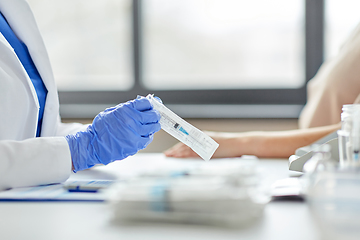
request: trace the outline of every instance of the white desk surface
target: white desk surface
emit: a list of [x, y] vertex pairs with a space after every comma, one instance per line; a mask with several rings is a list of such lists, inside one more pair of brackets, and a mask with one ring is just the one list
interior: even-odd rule
[[[233, 229], [209, 226], [171, 224], [147, 224], [143, 223], [128, 225], [120, 224], [113, 221], [111, 209], [107, 203], [61, 202], [0, 202], [0, 239], [5, 240], [11, 239], [44, 240], [85, 239], [89, 240], [98, 239], [124, 239], [128, 240], [137, 239], [175, 240], [179, 239], [194, 240], [204, 239], [209, 240], [213, 239], [282, 240], [304, 240], [320, 240], [320, 235], [309, 211], [306, 204], [301, 202], [270, 202], [265, 208], [262, 218], [256, 223], [249, 227], [241, 229]], [[136, 171], [152, 168], [167, 161], [176, 164], [180, 161], [196, 161], [194, 160], [185, 160], [167, 159], [161, 154], [150, 154], [140, 153], [125, 160], [116, 162], [106, 166], [101, 166], [94, 169], [78, 173], [77, 177], [103, 179], [110, 179], [130, 174]], [[262, 159], [259, 167], [265, 171], [266, 181], [270, 184], [276, 180], [288, 177], [288, 160], [274, 160]]]

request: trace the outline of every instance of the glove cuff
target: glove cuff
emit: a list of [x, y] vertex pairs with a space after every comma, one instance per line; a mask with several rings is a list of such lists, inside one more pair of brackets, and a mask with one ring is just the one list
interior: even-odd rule
[[77, 173], [75, 172], [82, 170], [87, 169], [95, 165], [97, 163], [94, 163], [94, 159], [91, 155], [92, 151], [89, 151], [89, 147], [90, 137], [88, 133], [86, 132], [78, 132], [76, 133], [65, 136], [69, 146], [73, 165], [74, 168], [73, 172]]

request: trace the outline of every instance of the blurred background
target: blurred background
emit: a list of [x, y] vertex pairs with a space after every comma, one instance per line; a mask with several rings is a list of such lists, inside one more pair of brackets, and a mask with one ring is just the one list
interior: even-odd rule
[[[334, 56], [343, 42], [359, 22], [360, 1], [351, 0], [204, 0], [37, 0], [28, 0], [42, 33], [50, 58], [59, 92], [61, 107], [61, 115], [64, 121], [90, 122], [97, 113], [107, 107], [150, 93], [159, 96], [168, 107], [200, 129], [223, 131], [280, 130], [297, 128], [297, 119], [306, 99], [306, 82], [312, 78], [323, 61]], [[161, 131], [146, 151], [155, 152], [162, 151], [178, 141]]]

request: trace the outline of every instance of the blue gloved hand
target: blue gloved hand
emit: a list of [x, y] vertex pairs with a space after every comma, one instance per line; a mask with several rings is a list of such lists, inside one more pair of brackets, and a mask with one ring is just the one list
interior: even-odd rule
[[74, 172], [92, 167], [97, 164], [107, 164], [116, 160], [120, 160], [136, 153], [140, 150], [145, 148], [153, 139], [153, 134], [161, 129], [159, 122], [160, 116], [158, 112], [154, 110], [149, 100], [144, 97], [136, 99], [105, 110], [97, 115], [94, 119], [92, 124], [83, 132], [79, 132], [75, 134], [66, 136], [69, 145], [74, 168]]

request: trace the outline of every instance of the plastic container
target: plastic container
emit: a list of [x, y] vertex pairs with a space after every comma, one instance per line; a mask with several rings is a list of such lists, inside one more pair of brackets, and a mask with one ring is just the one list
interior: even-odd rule
[[360, 154], [359, 156], [360, 149], [360, 104], [352, 104], [350, 105], [344, 105], [342, 109], [343, 111], [341, 115], [341, 130], [338, 131], [339, 154], [340, 166], [342, 168], [360, 168]]
[[340, 171], [336, 172], [320, 172], [315, 175], [315, 184], [308, 188], [307, 199], [311, 211], [322, 235], [322, 239], [333, 240], [355, 240], [359, 239], [360, 233], [360, 172], [356, 171]]

